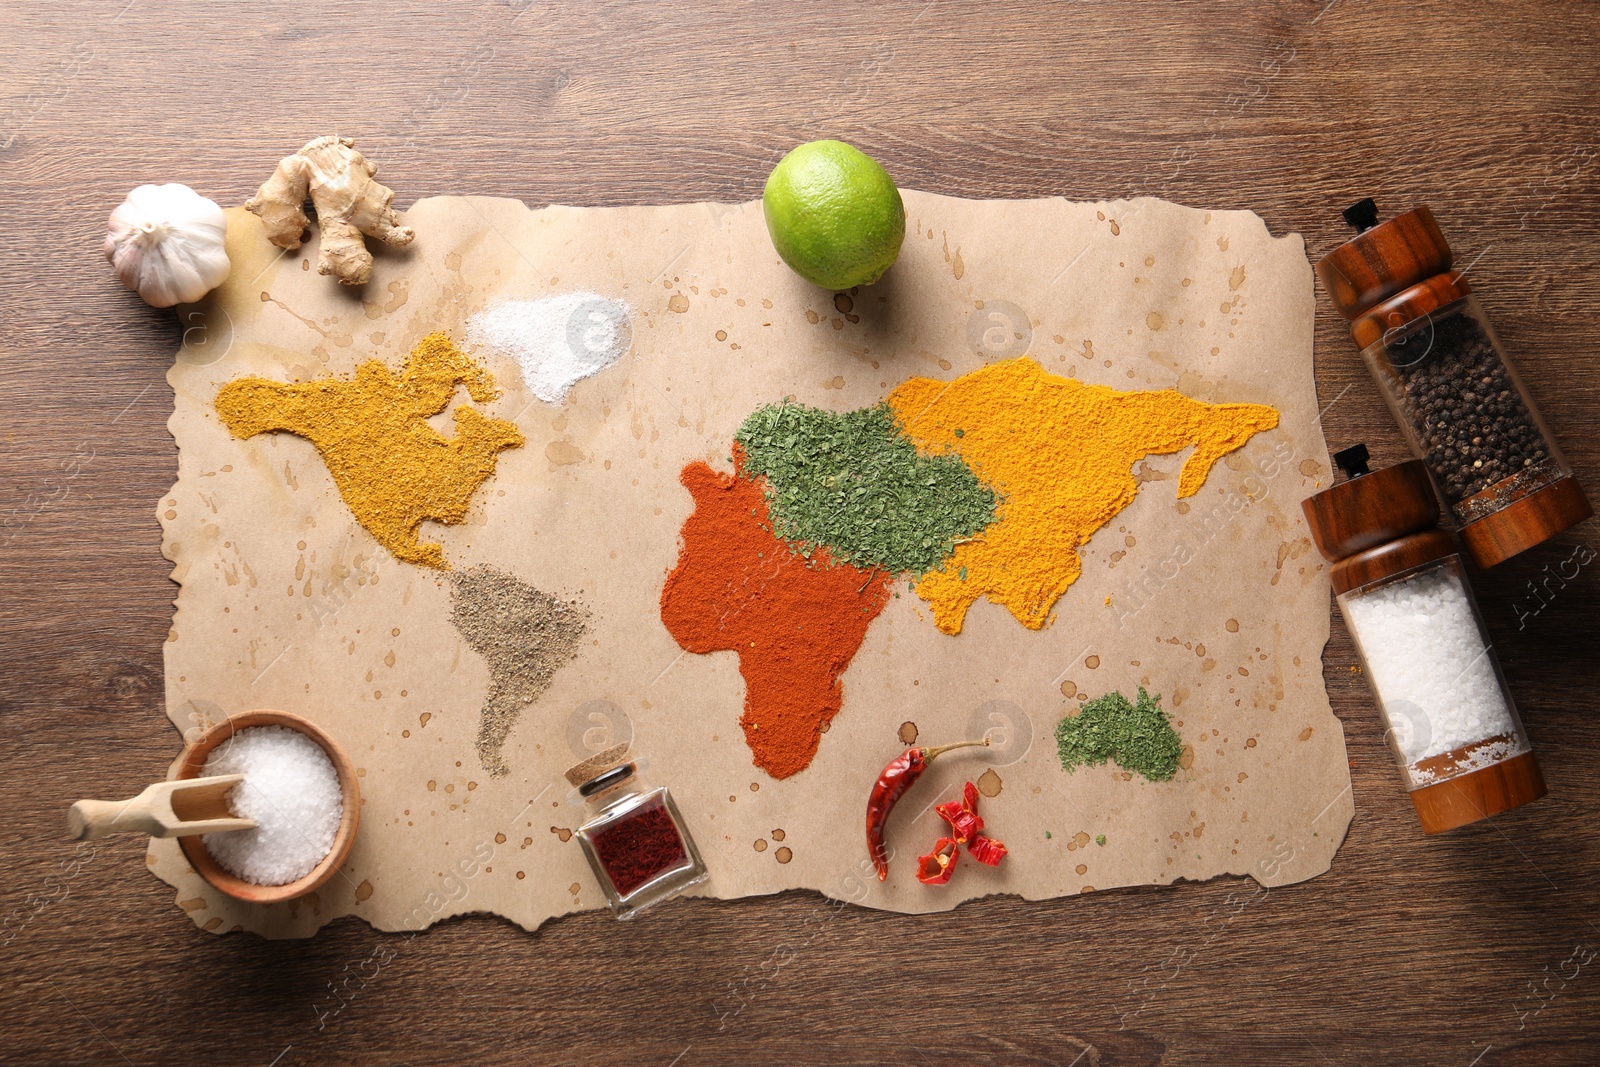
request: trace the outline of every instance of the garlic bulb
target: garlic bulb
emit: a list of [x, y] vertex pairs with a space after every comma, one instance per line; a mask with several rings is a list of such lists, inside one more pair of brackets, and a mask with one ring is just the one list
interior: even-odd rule
[[231, 266], [225, 250], [226, 216], [219, 206], [183, 184], [169, 183], [160, 185], [148, 184], [136, 187], [110, 216], [104, 251], [122, 282], [153, 307], [165, 307], [196, 301], [227, 279]]

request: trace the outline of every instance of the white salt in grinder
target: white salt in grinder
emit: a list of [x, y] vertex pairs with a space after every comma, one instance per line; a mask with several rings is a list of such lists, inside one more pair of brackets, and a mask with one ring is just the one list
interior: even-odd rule
[[1333, 456], [1349, 478], [1303, 501], [1302, 507], [1319, 551], [1328, 560], [1333, 591], [1387, 725], [1386, 735], [1425, 833], [1449, 831], [1544, 797], [1546, 786], [1481, 621], [1454, 539], [1438, 527], [1440, 510], [1423, 461], [1415, 460], [1369, 472], [1367, 446], [1358, 444]]

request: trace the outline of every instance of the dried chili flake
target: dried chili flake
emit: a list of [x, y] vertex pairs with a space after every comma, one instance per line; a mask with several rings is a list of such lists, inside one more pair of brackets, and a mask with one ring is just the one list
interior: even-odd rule
[[960, 845], [966, 845], [968, 852], [979, 862], [989, 866], [998, 866], [1008, 851], [1002, 841], [983, 835], [984, 822], [977, 812], [979, 793], [973, 782], [966, 782], [961, 799], [937, 805], [935, 810], [950, 825], [953, 836], [940, 838], [932, 852], [919, 858], [918, 879], [926, 884], [945, 884], [951, 877]]
[[951, 826], [954, 839], [960, 844], [968, 844], [982, 831], [984, 824], [976, 810], [978, 798], [978, 793], [973, 783], [969, 782], [965, 786], [962, 801], [950, 801], [936, 806], [936, 812]]
[[1007, 849], [1002, 842], [991, 837], [984, 836], [980, 834], [968, 843], [968, 851], [978, 862], [991, 866], [997, 866], [1007, 853]]
[[918, 880], [924, 884], [933, 885], [943, 885], [949, 881], [953, 873], [959, 854], [959, 844], [954, 838], [942, 837], [937, 842], [932, 852], [919, 857], [917, 873]]

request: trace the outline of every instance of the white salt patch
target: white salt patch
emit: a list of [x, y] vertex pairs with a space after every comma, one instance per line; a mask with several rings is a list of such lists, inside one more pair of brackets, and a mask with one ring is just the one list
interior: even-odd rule
[[[1525, 750], [1514, 737], [1497, 739], [1473, 747], [1453, 760], [1453, 770], [1443, 776], [1447, 778], [1493, 765]], [[1415, 768], [1412, 775], [1425, 784], [1438, 776]]]
[[[1371, 679], [1392, 726], [1395, 740], [1407, 765], [1490, 739], [1511, 737], [1457, 759], [1457, 770], [1476, 769], [1517, 753], [1523, 749], [1463, 584], [1451, 570], [1439, 568], [1341, 600], [1348, 623], [1357, 636]], [[1420, 784], [1436, 777], [1413, 766], [1413, 775]]]
[[488, 347], [519, 361], [526, 386], [536, 397], [549, 403], [560, 403], [575, 383], [616, 363], [632, 345], [628, 306], [591, 292], [581, 291], [535, 300], [503, 302], [468, 319], [467, 342]]
[[342, 818], [342, 794], [335, 766], [325, 750], [309, 736], [281, 725], [244, 728], [211, 752], [202, 770], [203, 776], [242, 773], [246, 778], [230, 790], [226, 801], [235, 816], [256, 820], [254, 829], [204, 835], [205, 848], [221, 866], [235, 876], [257, 885], [282, 885], [306, 876], [329, 853]]

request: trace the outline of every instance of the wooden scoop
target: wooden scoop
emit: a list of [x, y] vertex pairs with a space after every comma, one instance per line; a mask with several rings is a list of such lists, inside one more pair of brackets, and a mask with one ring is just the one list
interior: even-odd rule
[[113, 832], [137, 832], [160, 838], [184, 837], [203, 834], [254, 828], [256, 824], [253, 820], [234, 817], [227, 807], [225, 798], [230, 789], [245, 778], [241, 773], [153, 783], [134, 798], [122, 801], [78, 800], [68, 811], [69, 830], [75, 840], [97, 839]]

